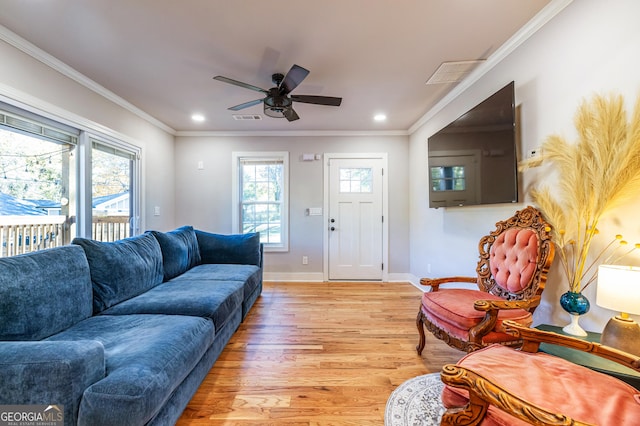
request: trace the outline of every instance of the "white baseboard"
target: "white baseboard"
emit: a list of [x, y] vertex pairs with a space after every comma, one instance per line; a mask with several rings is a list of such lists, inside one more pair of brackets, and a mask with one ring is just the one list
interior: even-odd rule
[[263, 281], [288, 282], [323, 282], [324, 278], [323, 273], [319, 272], [313, 273], [285, 272], [263, 272]]
[[[263, 272], [263, 281], [282, 282], [321, 282], [325, 281], [323, 272], [312, 272], [308, 273], [294, 272]], [[419, 279], [412, 274], [404, 273], [390, 273], [387, 282], [408, 282], [420, 289], [425, 290], [419, 286]]]

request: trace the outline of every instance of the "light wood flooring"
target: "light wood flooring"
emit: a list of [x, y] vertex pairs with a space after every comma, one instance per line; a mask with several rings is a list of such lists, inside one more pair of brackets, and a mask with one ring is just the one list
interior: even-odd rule
[[421, 292], [409, 283], [336, 282], [324, 283], [289, 283], [265, 282], [263, 292], [246, 319], [232, 338], [184, 412], [176, 425], [383, 425], [386, 400], [396, 387], [411, 377], [439, 371], [443, 364], [455, 362], [464, 354], [427, 334], [427, 346], [420, 357], [415, 350], [418, 339], [415, 323]]

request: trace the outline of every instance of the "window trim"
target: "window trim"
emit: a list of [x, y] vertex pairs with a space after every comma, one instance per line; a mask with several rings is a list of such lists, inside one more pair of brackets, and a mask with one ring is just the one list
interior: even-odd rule
[[242, 159], [262, 160], [275, 160], [282, 161], [283, 165], [283, 183], [282, 198], [281, 221], [281, 243], [277, 244], [273, 243], [264, 243], [264, 250], [268, 252], [289, 252], [289, 151], [252, 151], [250, 152], [232, 152], [232, 232], [242, 234], [240, 223], [241, 212], [240, 163]]

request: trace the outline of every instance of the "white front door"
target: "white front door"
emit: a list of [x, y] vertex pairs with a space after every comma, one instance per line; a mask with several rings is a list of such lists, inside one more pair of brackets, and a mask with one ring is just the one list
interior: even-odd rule
[[334, 280], [381, 280], [383, 275], [383, 158], [329, 158], [329, 181], [328, 242], [329, 249], [328, 258], [329, 279]]

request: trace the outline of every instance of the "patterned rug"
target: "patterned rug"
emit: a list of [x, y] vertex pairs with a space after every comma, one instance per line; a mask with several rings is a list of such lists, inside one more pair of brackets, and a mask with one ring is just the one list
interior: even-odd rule
[[432, 373], [410, 379], [403, 383], [393, 391], [388, 400], [385, 411], [385, 426], [435, 426], [440, 425], [440, 419], [445, 410], [441, 402], [441, 392], [444, 385], [441, 382], [439, 373]]

